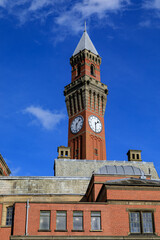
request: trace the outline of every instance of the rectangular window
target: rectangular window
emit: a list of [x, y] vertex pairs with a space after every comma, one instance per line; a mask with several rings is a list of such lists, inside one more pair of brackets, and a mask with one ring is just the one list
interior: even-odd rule
[[91, 230], [101, 230], [101, 212], [95, 211], [93, 212], [91, 212]]
[[140, 213], [138, 212], [131, 212], [130, 215], [130, 225], [131, 233], [140, 233]]
[[152, 213], [150, 212], [144, 212], [142, 213], [143, 225], [142, 223], [143, 229], [143, 233], [153, 233], [153, 224]]
[[66, 211], [57, 211], [56, 218], [56, 230], [66, 230], [66, 221], [67, 215]]
[[83, 230], [83, 212], [81, 211], [74, 211], [73, 214], [73, 230]]
[[136, 211], [138, 212], [130, 212], [130, 231], [131, 233], [144, 234], [153, 234], [154, 230], [153, 229], [153, 214], [152, 212], [148, 212], [138, 211], [140, 212]]
[[6, 220], [6, 224], [7, 226], [11, 226], [12, 225], [13, 217], [13, 206], [9, 207], [7, 207], [7, 213]]
[[40, 211], [40, 230], [49, 230], [50, 228], [50, 211]]

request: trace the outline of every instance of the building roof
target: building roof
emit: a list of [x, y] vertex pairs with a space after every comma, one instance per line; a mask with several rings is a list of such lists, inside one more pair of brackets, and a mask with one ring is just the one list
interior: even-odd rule
[[156, 180], [144, 179], [138, 178], [140, 179], [134, 178], [131, 177], [131, 178], [118, 179], [114, 180], [107, 181], [106, 180], [105, 185], [118, 185], [133, 186], [149, 186], [160, 187], [160, 181]]
[[106, 165], [102, 167], [94, 174], [105, 174], [109, 175], [107, 174], [120, 175], [134, 175], [143, 176], [145, 175], [143, 171], [141, 169], [134, 166], [121, 166], [123, 165], [119, 166], [113, 165], [112, 166], [110, 165]]
[[86, 30], [87, 29], [85, 29], [83, 34], [73, 54], [73, 56], [80, 52], [81, 51], [85, 49], [89, 50], [93, 53], [97, 55], [99, 55], [90, 38]]
[[12, 174], [11, 173], [11, 172], [7, 164], [3, 158], [1, 154], [0, 155], [0, 164], [1, 162], [4, 166], [6, 171], [7, 171], [8, 175]]

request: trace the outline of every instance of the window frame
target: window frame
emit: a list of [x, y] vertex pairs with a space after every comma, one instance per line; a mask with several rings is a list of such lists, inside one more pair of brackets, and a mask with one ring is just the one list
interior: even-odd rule
[[95, 67], [92, 63], [90, 66], [90, 75], [92, 76], [96, 76], [95, 73]]
[[[154, 215], [154, 210], [136, 210], [136, 209], [132, 211], [129, 211], [129, 224], [130, 234], [133, 235], [153, 235], [155, 234], [155, 230]], [[139, 220], [140, 228], [140, 232], [132, 232], [131, 229], [131, 213], [139, 213]], [[144, 232], [144, 220], [143, 213], [151, 213], [152, 227], [152, 232]]]
[[[89, 216], [91, 216], [91, 231], [102, 231], [102, 224], [101, 215], [101, 211], [91, 211], [91, 215]], [[93, 229], [92, 224], [93, 219], [92, 221], [92, 219], [95, 218], [95, 217], [99, 219], [100, 223], [100, 228], [98, 229]], [[99, 213], [99, 217], [98, 215], [96, 216], [92, 216], [92, 214], [96, 214], [94, 213]]]
[[[39, 227], [39, 231], [50, 231], [51, 223], [51, 211], [49, 210], [40, 210], [40, 214]], [[49, 220], [48, 218], [49, 222], [48, 228], [42, 228], [41, 225], [41, 218], [45, 216], [40, 215], [44, 213], [49, 213]]]
[[[56, 230], [54, 231], [67, 231], [67, 211], [65, 210], [57, 210], [56, 213]], [[61, 217], [57, 215], [59, 214], [57, 213], [65, 213], [65, 217], [64, 215], [65, 219], [65, 229], [61, 228], [57, 228], [57, 223], [58, 217]]]
[[[12, 226], [13, 222], [14, 211], [14, 207], [12, 206], [8, 206], [6, 209], [6, 226]], [[7, 210], [12, 209], [11, 213]]]
[[[74, 212], [73, 210], [73, 231], [84, 231], [84, 222], [83, 211], [79, 210], [75, 210]], [[82, 222], [81, 229], [76, 229], [74, 225], [74, 219], [77, 217], [81, 217], [81, 222]], [[79, 215], [80, 216], [76, 215], [78, 216], [75, 215], [74, 217], [74, 214], [79, 214], [77, 213], [81, 213], [81, 216]]]

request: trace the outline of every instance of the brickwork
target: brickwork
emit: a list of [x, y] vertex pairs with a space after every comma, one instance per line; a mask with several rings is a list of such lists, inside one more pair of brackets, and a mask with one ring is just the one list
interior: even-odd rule
[[[90, 159], [102, 160], [106, 160], [105, 134], [104, 123], [104, 116], [107, 99], [108, 90], [106, 85], [100, 82], [100, 65], [101, 61], [100, 57], [93, 54], [86, 50], [85, 50], [74, 56], [71, 58], [72, 74], [72, 83], [66, 86], [64, 92], [67, 109], [69, 117], [68, 142], [68, 146], [71, 147], [71, 158], [76, 159], [85, 159], [92, 160]], [[98, 117], [102, 124], [102, 131], [98, 133], [94, 132], [89, 126], [88, 119], [90, 115], [94, 115]], [[71, 124], [74, 119], [79, 115], [83, 117], [84, 121], [82, 129], [78, 132], [73, 134], [70, 129]], [[90, 141], [90, 145], [86, 144]]]
[[[160, 209], [160, 205], [152, 204], [152, 207], [149, 203], [143, 204], [133, 204], [135, 203], [127, 204], [73, 204], [45, 204], [31, 203], [29, 210], [29, 219], [28, 234], [31, 236], [66, 236], [127, 236], [130, 234], [129, 223], [129, 211], [132, 210], [147, 209], [153, 211], [154, 215], [155, 223], [155, 231], [157, 235], [160, 235], [160, 228], [159, 219]], [[14, 235], [20, 235], [24, 236], [25, 230], [26, 203], [16, 203], [15, 210], [15, 216]], [[51, 212], [50, 231], [39, 231], [40, 217], [40, 210], [46, 210]], [[58, 210], [67, 212], [67, 231], [56, 231], [56, 211]], [[73, 232], [73, 211], [83, 211], [84, 231], [80, 232], [78, 231]], [[91, 211], [101, 211], [101, 231], [91, 231]], [[21, 218], [17, 217], [21, 212]]]

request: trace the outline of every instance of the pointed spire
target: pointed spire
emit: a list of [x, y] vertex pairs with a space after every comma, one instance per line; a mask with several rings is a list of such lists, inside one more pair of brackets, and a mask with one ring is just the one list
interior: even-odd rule
[[86, 32], [86, 22], [85, 20], [85, 25], [84, 32]]
[[90, 38], [87, 32], [86, 27], [86, 20], [85, 22], [85, 26], [83, 34], [73, 54], [73, 56], [80, 52], [81, 51], [85, 49], [89, 50], [93, 53], [97, 55], [99, 55]]

